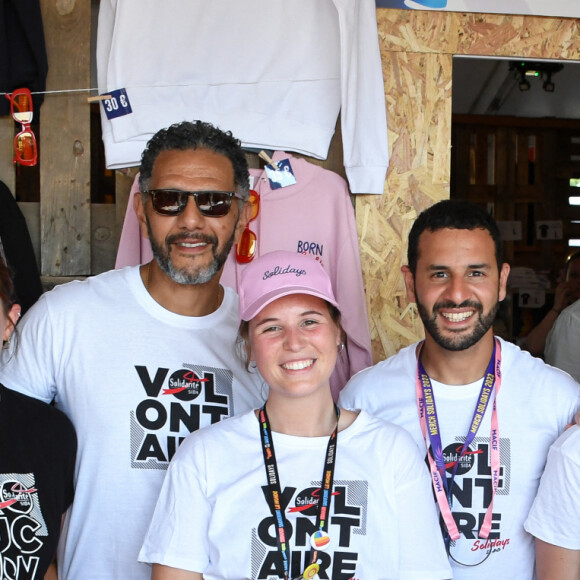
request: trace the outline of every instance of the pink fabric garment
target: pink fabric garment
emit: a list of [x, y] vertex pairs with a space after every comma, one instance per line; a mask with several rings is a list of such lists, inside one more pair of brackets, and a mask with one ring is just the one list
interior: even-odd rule
[[116, 258], [115, 268], [118, 269], [128, 266], [133, 266], [148, 262], [152, 260], [153, 256], [150, 243], [148, 239], [142, 236], [138, 219], [133, 207], [133, 202], [134, 194], [139, 192], [139, 173], [136, 174], [130, 193], [125, 217]]
[[[278, 151], [273, 154], [274, 161], [289, 159], [297, 180], [297, 184], [279, 189], [272, 189], [265, 171], [253, 169], [249, 171], [255, 179], [254, 189], [260, 194], [260, 214], [249, 226], [257, 234], [257, 251], [259, 255], [276, 250], [283, 250], [313, 255], [320, 260], [330, 276], [342, 315], [342, 324], [347, 336], [347, 349], [340, 354], [331, 381], [333, 395], [337, 400], [338, 394], [352, 375], [372, 364], [371, 342], [354, 211], [345, 180], [335, 173], [283, 152]], [[237, 263], [234, 248], [225, 265], [221, 280], [223, 285], [236, 289], [240, 274], [245, 265]]]
[[[278, 249], [310, 254], [320, 260], [329, 273], [342, 314], [342, 324], [347, 336], [347, 349], [339, 355], [336, 368], [331, 380], [334, 399], [352, 375], [372, 364], [371, 342], [354, 213], [346, 182], [336, 174], [283, 152], [274, 152], [274, 161], [289, 158], [298, 183], [282, 189], [271, 189], [265, 171], [254, 169], [249, 170], [255, 181], [254, 187], [261, 196], [260, 214], [249, 226], [258, 236], [258, 255]], [[142, 237], [132, 201], [134, 193], [139, 191], [137, 174], [132, 187], [117, 256], [116, 268], [148, 262], [153, 258], [149, 240]], [[236, 262], [234, 247], [224, 267], [221, 283], [236, 290], [239, 273], [244, 266]]]

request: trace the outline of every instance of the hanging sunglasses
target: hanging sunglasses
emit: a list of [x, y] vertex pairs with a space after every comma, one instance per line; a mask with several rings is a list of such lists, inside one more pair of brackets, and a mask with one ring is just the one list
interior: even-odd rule
[[246, 226], [236, 247], [236, 258], [239, 263], [249, 263], [254, 259], [256, 251], [257, 241], [257, 236], [249, 227], [251, 221], [255, 220], [259, 213], [260, 199], [259, 194], [254, 190], [250, 190], [248, 201], [250, 202], [252, 210], [251, 216]]
[[222, 217], [228, 214], [234, 197], [240, 197], [237, 193], [233, 192], [215, 191], [187, 191], [168, 189], [153, 189], [146, 192], [151, 195], [153, 209], [159, 214], [166, 216], [176, 216], [182, 213], [185, 209], [188, 202], [189, 196], [193, 196], [199, 211], [204, 217]]
[[33, 106], [31, 93], [29, 89], [25, 88], [19, 88], [12, 93], [4, 95], [10, 102], [12, 116], [14, 120], [22, 125], [22, 130], [15, 136], [14, 143], [14, 164], [18, 163], [27, 166], [33, 166], [37, 164], [38, 156], [36, 138], [31, 128], [31, 124], [33, 117]]

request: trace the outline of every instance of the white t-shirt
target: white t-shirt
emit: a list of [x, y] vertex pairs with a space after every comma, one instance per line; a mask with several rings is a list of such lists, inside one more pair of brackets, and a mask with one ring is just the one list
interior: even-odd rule
[[[491, 498], [491, 477], [489, 448], [491, 421], [490, 404], [476, 436], [458, 470], [453, 488], [453, 512], [461, 537], [451, 552], [467, 563], [481, 561], [491, 546], [491, 552], [486, 561], [475, 567], [460, 566], [452, 561], [454, 579], [530, 580], [534, 573], [534, 539], [524, 531], [523, 524], [537, 491], [549, 447], [564, 430], [580, 403], [580, 387], [566, 374], [549, 366], [513, 345], [500, 339], [502, 359], [502, 381], [497, 403], [499, 425], [501, 480], [494, 502], [491, 532], [488, 541], [478, 538], [477, 534]], [[417, 345], [413, 344], [392, 357], [356, 374], [341, 393], [340, 404], [347, 408], [361, 408], [370, 413], [404, 427], [413, 437], [423, 454], [426, 450], [418, 416], [415, 385], [417, 365], [415, 352]], [[463, 443], [473, 416], [481, 382], [463, 386], [451, 386], [433, 382], [433, 386], [446, 462], [451, 463]], [[448, 478], [452, 470], [449, 466]]]
[[580, 550], [580, 430], [579, 426], [572, 426], [551, 446], [546, 466], [537, 495], [525, 524], [525, 528], [529, 533], [542, 540], [554, 545], [569, 549]]
[[547, 363], [568, 372], [575, 380], [580, 382], [580, 299], [564, 309], [557, 319], [547, 337], [544, 355]]
[[[282, 561], [277, 549], [273, 517], [267, 501], [267, 482], [257, 417], [251, 412], [193, 434], [185, 441], [172, 461], [140, 556], [141, 560], [187, 570], [202, 572], [205, 580], [243, 579], [262, 580], [279, 579]], [[341, 580], [356, 578], [377, 580], [396, 579], [421, 580], [449, 578], [451, 573], [440, 536], [427, 473], [421, 456], [404, 430], [363, 413], [348, 428], [338, 434], [332, 503], [329, 521], [330, 549], [320, 555], [322, 562], [320, 577]], [[291, 578], [301, 575], [310, 551], [310, 536], [315, 530], [315, 510], [312, 505], [320, 487], [328, 437], [299, 437], [272, 433], [280, 481], [284, 514], [289, 523], [292, 570]]]
[[247, 372], [233, 350], [238, 322], [236, 293], [227, 288], [221, 308], [206, 317], [186, 317], [167, 311], [152, 299], [142, 283], [137, 266], [60, 286], [42, 296], [19, 324], [19, 349], [0, 371], [1, 381], [16, 390], [48, 402], [55, 398], [57, 406], [69, 416], [77, 430], [78, 442], [74, 503], [68, 513], [59, 548], [59, 577], [69, 580], [147, 580], [150, 573], [148, 566], [137, 562], [137, 556], [161, 486], [169, 459], [189, 432], [236, 413], [242, 413], [260, 404], [265, 391], [257, 382], [257, 376]]

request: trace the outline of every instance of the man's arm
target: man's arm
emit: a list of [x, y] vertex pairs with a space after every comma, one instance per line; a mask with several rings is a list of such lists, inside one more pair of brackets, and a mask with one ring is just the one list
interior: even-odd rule
[[523, 340], [521, 348], [528, 351], [533, 355], [537, 357], [542, 357], [545, 348], [547, 336], [552, 328], [561, 311], [569, 304], [570, 300], [569, 286], [567, 282], [562, 282], [556, 287], [553, 307], [546, 314], [540, 323], [529, 332]]
[[203, 576], [201, 573], [182, 570], [158, 564], [153, 564], [151, 580], [203, 580]]
[[524, 338], [521, 344], [521, 348], [530, 352], [533, 356], [542, 357], [544, 352], [547, 336], [552, 328], [560, 312], [553, 308], [548, 311], [540, 323], [529, 332]]
[[580, 550], [572, 550], [553, 545], [536, 538], [536, 564], [537, 580], [576, 580], [580, 579]]
[[[45, 572], [44, 580], [58, 580], [58, 570], [56, 560], [56, 556], [47, 569], [46, 574]], [[62, 514], [61, 519], [60, 534], [63, 528], [66, 514], [66, 512]]]
[[565, 371], [571, 375], [576, 381], [580, 381], [580, 361], [578, 355], [578, 346], [580, 339], [580, 305], [576, 303], [564, 311], [555, 324], [553, 329], [548, 338], [545, 351], [545, 361], [549, 364]]
[[45, 574], [44, 579], [45, 580], [58, 580], [58, 578], [57, 567], [55, 559], [53, 561], [48, 568]]

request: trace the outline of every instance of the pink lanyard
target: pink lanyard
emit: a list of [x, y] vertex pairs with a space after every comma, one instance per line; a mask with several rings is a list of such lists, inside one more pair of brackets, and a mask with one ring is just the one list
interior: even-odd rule
[[[419, 348], [417, 368], [416, 395], [421, 428], [426, 447], [433, 487], [442, 517], [445, 523], [449, 538], [455, 542], [460, 536], [451, 508], [451, 491], [458, 464], [456, 463], [448, 484], [439, 424], [431, 381], [421, 362], [422, 343]], [[478, 430], [490, 400], [493, 396], [490, 441], [491, 471], [492, 477], [492, 497], [478, 536], [483, 539], [487, 539], [491, 529], [494, 498], [499, 484], [500, 474], [499, 431], [496, 402], [501, 383], [501, 347], [499, 341], [495, 339], [494, 350], [484, 377], [472, 420], [460, 456], [464, 455]]]

